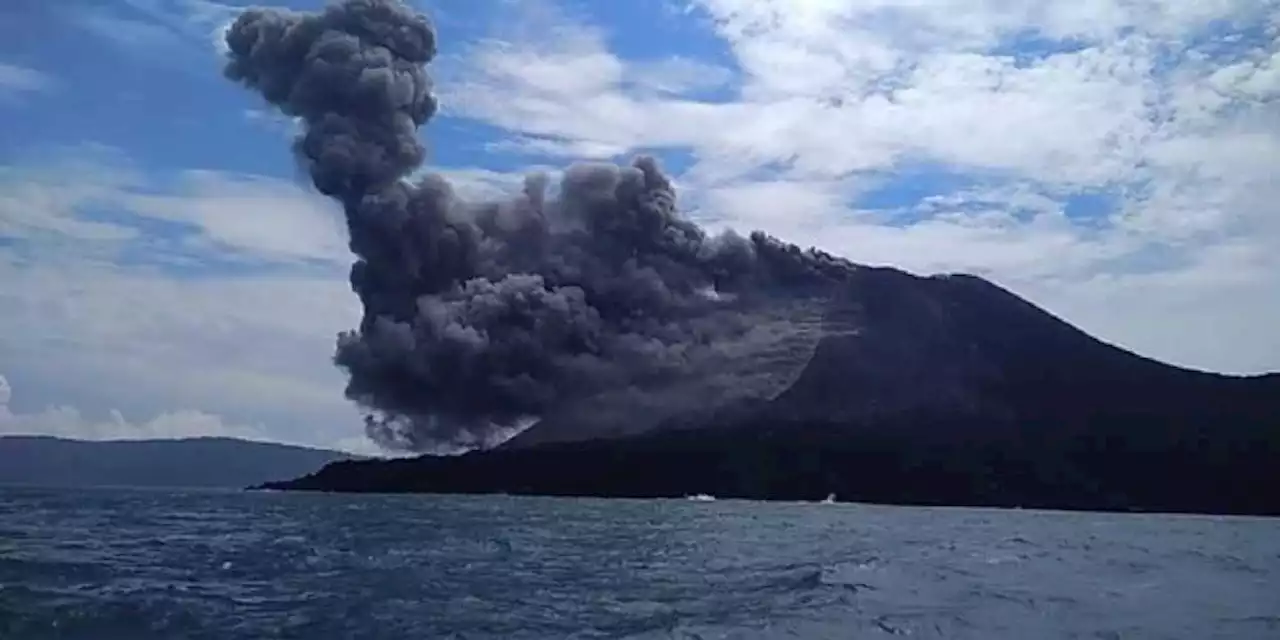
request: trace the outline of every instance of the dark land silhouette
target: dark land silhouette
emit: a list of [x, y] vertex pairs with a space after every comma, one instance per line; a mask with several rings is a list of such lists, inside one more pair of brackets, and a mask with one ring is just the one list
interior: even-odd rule
[[889, 268], [858, 268], [826, 311], [827, 334], [793, 384], [772, 398], [695, 411], [640, 428], [599, 433], [588, 420], [545, 420], [498, 448], [459, 456], [337, 462], [295, 480], [263, 484], [274, 489], [368, 492], [491, 493], [627, 497], [677, 497], [701, 492], [723, 498], [818, 500], [834, 492], [840, 500], [911, 504], [1280, 515], [1280, 375], [1230, 376], [1175, 367], [1108, 345], [986, 280], [966, 275], [919, 277]]
[[190, 439], [89, 441], [42, 436], [2, 436], [0, 440], [0, 484], [16, 484], [51, 487], [133, 486], [138, 487], [215, 487], [238, 488], [293, 474], [307, 473], [329, 462], [352, 457], [340, 452], [226, 438], [203, 437]]

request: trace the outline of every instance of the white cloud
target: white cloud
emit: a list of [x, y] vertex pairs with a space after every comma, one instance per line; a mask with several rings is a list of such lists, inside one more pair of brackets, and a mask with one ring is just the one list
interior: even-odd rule
[[36, 93], [48, 91], [56, 86], [56, 82], [52, 76], [35, 69], [4, 62], [0, 62], [0, 99], [11, 99], [22, 94]]
[[[303, 184], [271, 178], [205, 170], [181, 170], [169, 184], [158, 184], [133, 168], [128, 156], [117, 150], [89, 145], [63, 150], [21, 165], [0, 168], [0, 237], [63, 244], [78, 241], [92, 244], [86, 250], [121, 249], [132, 241], [141, 242], [152, 259], [193, 260], [212, 255], [270, 262], [320, 261], [337, 267], [347, 262], [346, 236], [338, 206], [308, 190]], [[173, 228], [142, 231], [155, 222], [173, 223]]]
[[95, 440], [124, 439], [177, 438], [205, 435], [235, 437], [262, 441], [266, 437], [259, 428], [225, 423], [219, 416], [197, 411], [175, 411], [162, 413], [145, 422], [134, 423], [129, 421], [117, 410], [112, 409], [100, 420], [89, 419], [74, 408], [66, 406], [52, 406], [35, 413], [13, 413], [9, 407], [12, 390], [6, 378], [0, 374], [0, 435], [46, 435]]
[[56, 171], [32, 171], [23, 167], [0, 167], [0, 237], [34, 239], [70, 238], [93, 241], [125, 241], [137, 236], [136, 230], [115, 223], [84, 218], [78, 215], [79, 209], [111, 199], [123, 189], [127, 189], [134, 179], [131, 175], [94, 165], [89, 180], [65, 180], [66, 175], [83, 175], [80, 170], [88, 167], [77, 161], [60, 166]]
[[32, 414], [7, 414], [0, 412], [0, 435], [43, 435], [90, 440], [174, 439], [201, 436], [232, 437], [250, 440], [268, 440], [267, 436], [257, 428], [228, 424], [215, 415], [197, 411], [178, 411], [162, 413], [144, 422], [131, 422], [118, 411], [111, 411], [101, 419], [89, 419], [73, 407], [57, 406]]
[[436, 174], [446, 179], [456, 194], [467, 200], [474, 201], [495, 200], [519, 194], [527, 177], [534, 174], [543, 174], [553, 181], [558, 179], [562, 172], [559, 168], [537, 165], [528, 165], [517, 171], [503, 172], [480, 168], [449, 168], [425, 167], [409, 176], [409, 180], [415, 180], [428, 173]]
[[306, 190], [301, 185], [259, 176], [236, 175], [206, 170], [191, 170], [181, 173], [175, 194], [151, 195], [131, 193], [122, 197], [122, 205], [138, 215], [195, 225], [202, 231], [204, 239], [232, 250], [270, 258], [320, 260], [336, 264], [348, 262], [349, 253], [340, 209], [335, 203]]
[[[868, 262], [926, 271], [974, 271], [990, 276], [1102, 337], [1176, 363], [1232, 371], [1280, 369], [1280, 297], [1279, 225], [1274, 212], [1280, 144], [1279, 0], [1227, 0], [1193, 3], [1170, 0], [691, 0], [687, 14], [706, 18], [739, 67], [727, 99], [691, 98], [672, 71], [670, 93], [633, 80], [654, 72], [652, 60], [625, 60], [611, 51], [602, 30], [535, 5], [538, 29], [498, 31], [493, 39], [475, 44], [463, 61], [443, 64], [443, 100], [456, 113], [509, 130], [509, 148], [551, 156], [611, 157], [638, 149], [687, 150], [695, 162], [677, 178], [687, 207], [712, 225], [756, 228]], [[859, 209], [858, 198], [914, 163], [931, 165], [970, 183], [886, 210]], [[1079, 194], [1102, 194], [1107, 206], [1083, 217], [1067, 210]]]
[[[22, 372], [31, 405], [23, 409], [24, 424], [79, 424], [93, 432], [119, 430], [130, 424], [141, 433], [176, 428], [177, 415], [203, 427], [214, 424], [198, 416], [216, 416], [230, 424], [260, 424], [278, 439], [326, 445], [361, 428], [358, 413], [342, 396], [343, 378], [331, 361], [336, 334], [359, 323], [358, 305], [345, 280], [347, 257], [340, 213], [296, 184], [267, 178], [202, 171], [180, 172], [167, 190], [140, 176], [120, 153], [104, 149], [78, 148], [23, 167], [0, 169], [0, 237], [9, 241], [0, 251], [0, 335], [0, 360], [10, 372]], [[74, 421], [65, 409], [50, 413], [39, 407], [64, 405], [69, 399], [79, 410], [94, 415], [160, 416], [136, 424], [112, 419]]]
[[147, 63], [191, 68], [190, 60], [173, 54], [196, 52], [206, 54], [211, 50], [219, 55], [225, 51], [224, 31], [237, 12], [244, 8], [206, 0], [122, 0], [114, 6], [85, 4], [77, 2], [58, 7], [63, 17], [69, 23], [124, 50], [140, 54]]
[[[180, 35], [167, 26], [147, 21], [125, 18], [110, 10], [97, 8], [93, 9], [81, 8], [67, 13], [73, 23], [91, 34], [104, 39], [119, 47], [144, 53], [153, 53], [158, 49], [178, 47], [184, 43]], [[165, 56], [158, 56], [157, 61], [165, 60]]]
[[359, 427], [358, 413], [342, 397], [343, 377], [330, 361], [336, 334], [357, 324], [357, 305], [342, 279], [287, 274], [246, 276], [192, 277], [148, 267], [126, 267], [62, 256], [56, 261], [22, 264], [12, 259], [0, 260], [0, 307], [0, 334], [13, 337], [0, 344], [0, 359], [10, 371], [22, 371], [33, 403], [46, 406], [73, 399], [77, 407], [98, 413], [117, 408], [129, 415], [151, 415], [187, 406], [237, 422], [269, 424], [278, 438], [322, 443]]
[[661, 94], [680, 95], [696, 91], [718, 88], [728, 83], [733, 78], [730, 71], [718, 66], [684, 57], [672, 57], [653, 61], [645, 61], [630, 66], [629, 81], [640, 90]]
[[249, 121], [259, 125], [266, 129], [283, 135], [290, 139], [294, 138], [303, 131], [303, 123], [301, 118], [287, 116], [270, 108], [262, 107], [247, 109], [244, 113], [245, 118]]
[[[118, 409], [110, 409], [95, 417], [86, 415], [75, 407], [64, 405], [47, 406], [37, 411], [22, 413], [11, 411], [8, 405], [12, 391], [7, 380], [0, 374], [0, 435], [40, 435], [85, 440], [117, 440], [178, 439], [196, 437], [225, 437], [256, 441], [282, 441], [281, 436], [262, 425], [232, 422], [221, 416], [204, 411], [184, 409], [163, 411], [141, 421], [131, 421]], [[316, 446], [367, 456], [386, 455], [370, 440], [359, 437], [339, 437], [326, 441], [313, 439], [289, 442], [306, 446]]]

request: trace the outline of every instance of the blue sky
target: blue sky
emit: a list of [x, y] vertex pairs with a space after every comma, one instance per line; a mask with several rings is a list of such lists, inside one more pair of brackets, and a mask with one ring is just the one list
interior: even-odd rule
[[[1280, 0], [1227, 0], [1205, 3], [1165, 0], [934, 0], [440, 0], [416, 2], [438, 26], [441, 56], [432, 66], [444, 110], [423, 131], [434, 168], [477, 196], [512, 189], [530, 168], [557, 169], [579, 159], [623, 161], [641, 151], [658, 154], [680, 187], [683, 209], [710, 227], [758, 228], [867, 263], [897, 265], [917, 272], [968, 271], [984, 274], [1106, 340], [1176, 364], [1229, 372], [1280, 370], [1280, 216], [1280, 164]], [[364, 449], [356, 410], [342, 399], [342, 376], [330, 363], [335, 333], [357, 323], [358, 308], [344, 281], [349, 262], [339, 211], [307, 190], [288, 153], [294, 125], [221, 76], [217, 36], [241, 3], [204, 0], [6, 2], [0, 16], [0, 239], [0, 432], [36, 432], [93, 437], [135, 437], [217, 433]]]

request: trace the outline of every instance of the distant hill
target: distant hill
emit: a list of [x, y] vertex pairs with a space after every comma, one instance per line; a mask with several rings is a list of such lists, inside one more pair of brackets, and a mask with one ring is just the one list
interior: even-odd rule
[[1, 436], [0, 441], [0, 483], [64, 487], [113, 486], [229, 487], [238, 488], [309, 473], [333, 461], [357, 457], [340, 452], [226, 438], [207, 437], [175, 440], [148, 440], [84, 441], [42, 436]]
[[486, 492], [651, 497], [700, 493], [756, 499], [820, 499], [833, 492], [841, 499], [898, 503], [1280, 514], [1280, 375], [1227, 376], [1167, 365], [1106, 344], [983, 278], [964, 275], [921, 277], [890, 268], [859, 268], [825, 311], [826, 335], [790, 385], [773, 397], [689, 412], [660, 422], [601, 426], [591, 419], [546, 419], [495, 450], [452, 458], [340, 463], [274, 488], [339, 491]]

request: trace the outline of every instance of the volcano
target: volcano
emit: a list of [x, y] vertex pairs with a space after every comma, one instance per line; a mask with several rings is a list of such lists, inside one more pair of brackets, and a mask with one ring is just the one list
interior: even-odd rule
[[841, 500], [919, 504], [1280, 514], [1280, 374], [1234, 376], [1174, 367], [1107, 344], [983, 278], [963, 274], [922, 277], [891, 268], [857, 267], [830, 299], [821, 314], [822, 336], [812, 348], [783, 349], [752, 364], [784, 381], [771, 396], [747, 398], [723, 405], [688, 408], [656, 420], [649, 415], [617, 416], [603, 425], [574, 415], [548, 416], [498, 448], [449, 457], [424, 456], [407, 460], [338, 462], [297, 480], [268, 484], [269, 488], [338, 491], [487, 493], [641, 497], [675, 497], [703, 492], [723, 498], [818, 500], [834, 492]]
[[833, 493], [846, 499], [939, 504], [998, 504], [1280, 513], [1277, 449], [1280, 438], [1280, 378], [1238, 378], [1176, 368], [1106, 345], [984, 279], [963, 275], [920, 277], [894, 269], [865, 267], [813, 248], [803, 249], [761, 231], [709, 233], [681, 214], [675, 187], [655, 157], [637, 156], [630, 165], [574, 163], [551, 190], [548, 175], [531, 175], [515, 198], [473, 200], [460, 196], [444, 176], [424, 170], [427, 149], [417, 135], [439, 108], [426, 67], [437, 55], [438, 36], [429, 18], [400, 0], [345, 0], [311, 13], [265, 8], [247, 9], [227, 28], [225, 76], [303, 124], [293, 152], [317, 191], [342, 204], [354, 260], [348, 279], [364, 310], [360, 326], [338, 336], [334, 361], [349, 376], [345, 396], [363, 409], [368, 437], [389, 448], [422, 453], [441, 443], [482, 445], [488, 449], [457, 457], [330, 464], [315, 474], [271, 487], [355, 491], [489, 492], [648, 497], [700, 494], [759, 499], [820, 499]]

